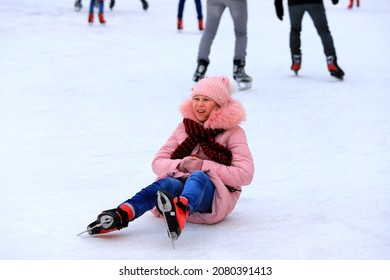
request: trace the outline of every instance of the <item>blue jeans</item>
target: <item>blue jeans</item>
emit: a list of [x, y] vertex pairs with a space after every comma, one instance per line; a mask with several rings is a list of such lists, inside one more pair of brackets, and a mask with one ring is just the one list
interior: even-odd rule
[[188, 205], [190, 209], [190, 213], [197, 212], [211, 212], [211, 209], [215, 188], [209, 177], [203, 172], [198, 170], [192, 173], [185, 181], [178, 179], [168, 177], [163, 179], [161, 179], [144, 188], [128, 200], [121, 204], [130, 204], [133, 208], [135, 212], [134, 215], [134, 219], [138, 218], [146, 212], [152, 209], [156, 204], [156, 194], [159, 190], [163, 190], [170, 194], [172, 198], [178, 196], [185, 197], [188, 201]]
[[[99, 13], [104, 13], [104, 1], [102, 0], [98, 0], [99, 2], [99, 6], [98, 4], [99, 9]], [[94, 7], [96, 0], [91, 0], [90, 5], [89, 12], [92, 13], [94, 12]]]
[[[201, 0], [195, 0], [196, 9], [197, 13], [197, 18], [200, 19], [198, 20], [203, 19], [202, 11], [202, 7]], [[185, 3], [186, 0], [181, 0], [179, 1], [178, 10], [178, 18], [183, 18], [184, 7]]]

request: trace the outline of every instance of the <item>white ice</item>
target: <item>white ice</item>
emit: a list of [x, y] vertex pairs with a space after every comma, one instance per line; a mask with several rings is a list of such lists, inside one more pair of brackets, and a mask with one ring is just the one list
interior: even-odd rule
[[[161, 220], [148, 213], [121, 231], [97, 237], [77, 236], [103, 210], [115, 207], [155, 179], [150, 165], [154, 155], [182, 119], [177, 108], [190, 94], [201, 32], [197, 30], [196, 12], [193, 1], [186, 1], [183, 32], [176, 31], [177, 0], [150, 0], [149, 11], [143, 11], [139, 1], [118, 1], [112, 12], [106, 7], [106, 26], [86, 23], [89, 1], [83, 0], [84, 8], [76, 13], [73, 0], [2, 1], [0, 12], [0, 240], [0, 260], [56, 260], [181, 259], [346, 260], [385, 260], [390, 258], [390, 71], [389, 47], [390, 7], [387, 0], [362, 1], [361, 7], [348, 10], [346, 0], [335, 6], [325, 0], [329, 24], [335, 43], [340, 65], [346, 73], [344, 82], [329, 76], [320, 40], [308, 15], [304, 16], [302, 36], [303, 65], [298, 77], [290, 70], [289, 35], [289, 18], [285, 1], [285, 16], [282, 22], [277, 19], [272, 0], [249, 0], [247, 73], [254, 77], [253, 88], [234, 95], [247, 109], [247, 121], [243, 123], [255, 161], [256, 173], [252, 184], [245, 187], [237, 207], [227, 219], [216, 225], [187, 224], [173, 251]], [[212, 48], [208, 75], [231, 74], [234, 38], [232, 20], [226, 10]]]

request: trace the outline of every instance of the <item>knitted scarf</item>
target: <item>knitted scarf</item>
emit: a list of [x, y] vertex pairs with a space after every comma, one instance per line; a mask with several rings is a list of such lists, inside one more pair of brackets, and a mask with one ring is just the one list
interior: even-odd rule
[[185, 130], [188, 136], [175, 150], [171, 155], [171, 159], [181, 159], [191, 154], [195, 147], [199, 144], [202, 150], [205, 154], [216, 162], [225, 165], [230, 166], [232, 161], [232, 155], [231, 151], [224, 146], [215, 141], [215, 136], [224, 131], [223, 129], [206, 129], [200, 124], [190, 119], [184, 118], [183, 122], [185, 126]]

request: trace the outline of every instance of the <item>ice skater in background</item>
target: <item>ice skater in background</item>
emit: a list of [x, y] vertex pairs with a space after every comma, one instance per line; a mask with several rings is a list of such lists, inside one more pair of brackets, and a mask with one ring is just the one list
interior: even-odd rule
[[[82, 0], [76, 0], [74, 6], [76, 11], [80, 11], [81, 10], [83, 6], [82, 5]], [[149, 5], [147, 1], [145, 0], [141, 0], [142, 6], [145, 11], [148, 9]], [[115, 5], [115, 0], [110, 0], [110, 2], [109, 6], [111, 10], [112, 10]], [[97, 6], [96, 4], [99, 2], [95, 2], [95, 4], [96, 8]]]
[[146, 212], [150, 210], [157, 216], [161, 216], [166, 223], [169, 238], [173, 241], [177, 239], [182, 232], [187, 221], [200, 224], [215, 224], [225, 219], [233, 210], [240, 197], [243, 185], [250, 185], [254, 175], [254, 162], [247, 141], [246, 133], [239, 123], [245, 120], [245, 110], [239, 101], [232, 98], [231, 94], [236, 91], [237, 85], [226, 76], [214, 76], [204, 78], [194, 86], [190, 97], [179, 107], [183, 118], [171, 135], [155, 156], [152, 163], [152, 168], [157, 177], [155, 181], [113, 209], [103, 211], [95, 220], [87, 226], [87, 230], [78, 235], [87, 232], [91, 235], [98, 235], [122, 229], [128, 226], [130, 222], [140, 217]]
[[[350, 0], [348, 5], [348, 9], [352, 9], [353, 8], [354, 0]], [[359, 7], [360, 7], [360, 0], [356, 0], [356, 6]]]
[[[195, 2], [197, 14], [198, 23], [198, 27], [201, 32], [204, 28], [203, 16], [202, 11], [202, 7], [201, 0], [194, 0]], [[177, 26], [178, 30], [182, 30], [183, 28], [183, 15], [185, 3], [186, 0], [179, 0], [178, 11], [178, 19]]]
[[[342, 80], [345, 74], [343, 70], [338, 66], [336, 52], [333, 39], [329, 29], [323, 0], [288, 0], [288, 7], [290, 18], [290, 35], [289, 40], [292, 62], [291, 70], [297, 75], [301, 67], [302, 60], [301, 45], [301, 38], [302, 22], [304, 14], [307, 12], [311, 18], [319, 36], [320, 36], [327, 62], [328, 69], [331, 75], [341, 80]], [[277, 17], [281, 20], [283, 20], [284, 11], [283, 4], [283, 0], [276, 0], [274, 1]], [[336, 5], [339, 0], [332, 0], [332, 4]]]
[[94, 8], [96, 1], [100, 1], [98, 3], [98, 17], [101, 24], [105, 24], [106, 22], [104, 15], [104, 0], [91, 0], [90, 5], [88, 20], [89, 23], [93, 23], [94, 21]]
[[83, 6], [82, 5], [82, 1], [80, 0], [76, 0], [74, 6], [76, 11], [80, 11], [81, 10]]
[[248, 38], [247, 37], [248, 7], [247, 0], [207, 0], [206, 17], [206, 24], [205, 29], [199, 44], [197, 58], [197, 66], [193, 77], [193, 81], [197, 82], [204, 78], [210, 61], [210, 54], [212, 45], [218, 30], [221, 19], [223, 14], [226, 9], [229, 10], [233, 23], [235, 40], [234, 45], [233, 68], [233, 77], [239, 85], [240, 90], [248, 89], [252, 87], [252, 78], [245, 71]]
[[[145, 0], [141, 0], [141, 2], [143, 9], [144, 10], [146, 11], [148, 9], [149, 5], [147, 1]], [[110, 0], [110, 4], [109, 6], [111, 10], [112, 10], [115, 5], [115, 0]]]

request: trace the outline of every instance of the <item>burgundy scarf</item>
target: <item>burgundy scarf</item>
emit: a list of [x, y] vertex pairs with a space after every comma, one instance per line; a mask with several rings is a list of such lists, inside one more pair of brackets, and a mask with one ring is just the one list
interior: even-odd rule
[[190, 156], [196, 145], [200, 144], [201, 149], [205, 154], [216, 162], [225, 165], [230, 166], [232, 161], [232, 155], [231, 151], [224, 146], [215, 141], [215, 136], [224, 131], [223, 129], [206, 129], [200, 124], [192, 120], [184, 118], [183, 122], [185, 126], [185, 130], [188, 136], [175, 150], [171, 155], [171, 159], [181, 159], [187, 156]]

